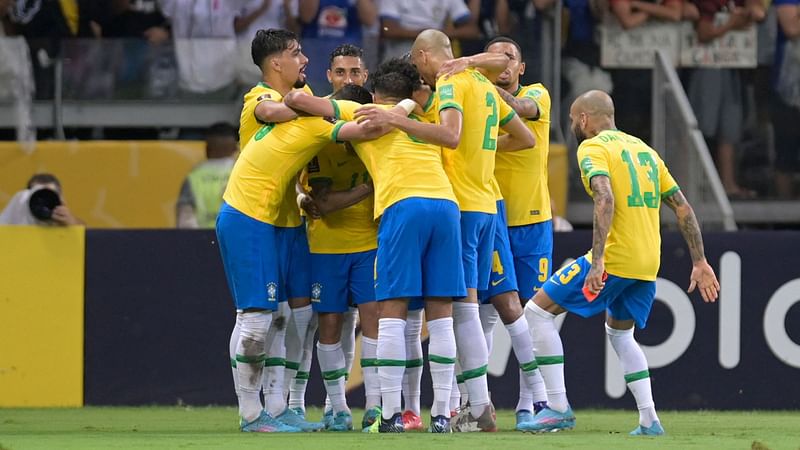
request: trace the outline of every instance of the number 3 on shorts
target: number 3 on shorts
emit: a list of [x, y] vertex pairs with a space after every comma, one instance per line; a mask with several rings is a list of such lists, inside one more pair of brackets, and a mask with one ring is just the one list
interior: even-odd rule
[[557, 276], [560, 283], [564, 285], [568, 284], [581, 270], [581, 269], [578, 263], [573, 263], [563, 267], [556, 272], [555, 276]]

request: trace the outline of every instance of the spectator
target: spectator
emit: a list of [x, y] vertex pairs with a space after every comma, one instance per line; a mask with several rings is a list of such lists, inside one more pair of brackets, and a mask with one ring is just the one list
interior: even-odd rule
[[363, 38], [363, 28], [373, 26], [377, 20], [377, 7], [374, 0], [299, 0], [299, 20], [302, 27], [301, 35], [304, 51], [309, 57], [309, 64], [306, 70], [308, 81], [312, 88], [320, 89], [327, 86], [326, 73], [327, 67], [324, 62], [328, 60], [328, 56], [341, 44], [350, 44], [361, 47]]
[[[407, 0], [403, 1], [389, 0], [380, 0], [379, 12], [381, 20], [383, 44], [382, 61], [395, 57], [401, 57], [410, 51], [413, 41], [420, 32], [426, 29], [436, 29], [444, 31], [448, 36], [454, 39], [476, 39], [481, 35], [477, 23], [477, 17], [473, 15], [464, 0]], [[477, 0], [469, 0], [473, 10], [478, 11], [474, 4]]]
[[169, 23], [159, 9], [156, 0], [112, 0], [112, 15], [108, 26], [103, 32], [104, 37], [122, 38], [127, 37], [138, 37], [146, 39], [151, 45], [159, 45], [168, 41], [170, 36]]
[[261, 72], [258, 66], [253, 64], [251, 49], [252, 40], [259, 29], [288, 29], [297, 32], [297, 0], [252, 0], [242, 8], [234, 21], [234, 27], [237, 38], [238, 55], [237, 64], [237, 81], [242, 85], [249, 87], [261, 81]]
[[210, 0], [206, 1], [184, 0], [159, 0], [162, 12], [170, 21], [173, 35], [178, 66], [178, 78], [180, 87], [189, 94], [207, 94], [206, 97], [216, 97], [225, 98], [233, 96], [236, 65], [236, 46], [234, 22], [243, 7], [247, 6], [251, 0]]
[[793, 197], [793, 182], [800, 168], [800, 0], [774, 0], [778, 22], [778, 30], [776, 44], [775, 61], [773, 67], [773, 85], [777, 92], [772, 102], [772, 120], [775, 134], [776, 168], [775, 184], [778, 196], [784, 199]]
[[13, 31], [13, 27], [9, 15], [11, 11], [12, 0], [0, 0], [0, 37], [6, 36], [14, 34]]
[[[646, 142], [650, 140], [651, 128], [651, 103], [652, 75], [650, 69], [615, 69], [610, 71], [614, 86], [623, 87], [615, 92], [615, 102], [617, 106], [617, 125], [622, 129], [634, 135], [638, 136]], [[610, 0], [610, 12], [624, 29], [630, 29], [639, 27], [653, 20], [660, 21], [676, 22], [682, 20], [684, 13], [683, 0], [658, 0], [651, 2], [640, 0]]]
[[[32, 176], [27, 183], [26, 189], [18, 192], [13, 196], [6, 207], [0, 214], [0, 225], [42, 225], [46, 226], [59, 225], [65, 226], [72, 225], [84, 225], [83, 221], [72, 214], [64, 201], [61, 183], [54, 175], [47, 173], [40, 173]], [[39, 191], [43, 192], [31, 203], [32, 196]], [[43, 199], [40, 203], [39, 198]]]
[[235, 161], [234, 155], [238, 149], [238, 129], [227, 123], [217, 123], [210, 126], [206, 133], [206, 161], [196, 166], [187, 176], [182, 185], [176, 207], [176, 223], [178, 228], [214, 228], [217, 215], [222, 203], [222, 196]]
[[[697, 68], [690, 75], [688, 95], [693, 108], [697, 116], [699, 127], [710, 147], [716, 153], [716, 162], [721, 181], [728, 195], [733, 198], [752, 198], [756, 193], [739, 186], [736, 176], [736, 159], [735, 148], [741, 139], [741, 132], [744, 122], [743, 100], [745, 96], [740, 69]], [[736, 0], [729, 5], [727, 0], [694, 0], [701, 16], [696, 25], [697, 39], [703, 43], [710, 42], [723, 36], [731, 31], [745, 29], [764, 19], [765, 12], [759, 0]], [[727, 20], [721, 20], [715, 16], [720, 13], [727, 13]]]
[[482, 53], [488, 41], [499, 35], [509, 35], [511, 32], [511, 18], [509, 0], [465, 0], [469, 7], [471, 16], [477, 18], [476, 23], [480, 34], [479, 39], [467, 39], [460, 41], [462, 55], [469, 55]]

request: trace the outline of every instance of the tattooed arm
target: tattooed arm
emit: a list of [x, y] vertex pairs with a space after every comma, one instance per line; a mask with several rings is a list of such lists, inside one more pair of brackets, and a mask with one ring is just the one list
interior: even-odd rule
[[679, 190], [664, 199], [664, 201], [676, 214], [680, 231], [688, 245], [693, 264], [688, 292], [692, 292], [698, 286], [702, 297], [705, 302], [712, 302], [716, 301], [720, 287], [713, 269], [707, 262], [704, 253], [704, 247], [700, 228], [692, 207], [688, 202], [682, 192]]
[[593, 222], [592, 266], [585, 280], [584, 286], [593, 294], [600, 292], [604, 285], [603, 277], [604, 271], [604, 257], [605, 245], [612, 221], [614, 212], [614, 198], [609, 177], [605, 175], [595, 175], [590, 181], [594, 201]]
[[538, 105], [532, 98], [517, 98], [502, 88], [498, 87], [497, 90], [500, 95], [515, 111], [520, 117], [532, 120], [538, 120], [540, 116]]

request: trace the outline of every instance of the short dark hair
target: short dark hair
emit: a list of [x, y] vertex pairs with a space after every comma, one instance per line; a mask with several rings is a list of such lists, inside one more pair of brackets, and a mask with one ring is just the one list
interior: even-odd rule
[[205, 134], [205, 138], [214, 137], [233, 137], [234, 139], [238, 139], [238, 129], [233, 125], [227, 122], [218, 122], [211, 125], [206, 129]]
[[271, 28], [266, 30], [262, 29], [257, 31], [255, 36], [252, 41], [251, 48], [251, 54], [254, 62], [257, 66], [261, 67], [264, 59], [270, 56], [288, 49], [292, 41], [298, 41], [297, 35], [290, 31], [282, 29], [275, 29]]
[[488, 42], [483, 50], [486, 51], [492, 45], [496, 43], [509, 43], [515, 46], [518, 52], [521, 60], [522, 58], [522, 50], [520, 45], [514, 40], [508, 37], [504, 36], [497, 36]]
[[57, 177], [52, 174], [48, 173], [37, 173], [30, 178], [27, 183], [27, 189], [31, 189], [34, 184], [47, 184], [52, 183], [57, 185], [59, 192], [62, 188], [61, 184]]
[[339, 56], [348, 57], [352, 57], [363, 58], [363, 49], [354, 45], [350, 44], [341, 44], [334, 49], [330, 56], [329, 65], [332, 65], [334, 59]]
[[394, 98], [410, 98], [414, 91], [418, 90], [421, 86], [421, 82], [419, 73], [415, 67], [409, 62], [402, 58], [392, 58], [380, 65], [375, 73], [370, 76], [372, 91]]
[[372, 94], [365, 88], [361, 86], [353, 84], [346, 84], [330, 97], [337, 100], [350, 100], [362, 104], [370, 103], [373, 101]]

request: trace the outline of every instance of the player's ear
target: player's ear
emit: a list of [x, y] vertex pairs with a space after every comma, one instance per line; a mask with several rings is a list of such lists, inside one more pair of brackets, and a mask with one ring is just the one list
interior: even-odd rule
[[279, 62], [277, 57], [270, 57], [268, 60], [267, 64], [275, 71], [279, 73], [282, 72], [282, 68], [280, 62]]
[[520, 68], [519, 75], [524, 75], [526, 67], [526, 63], [525, 62], [521, 62], [520, 64]]
[[330, 69], [327, 69], [326, 74], [328, 82], [330, 83], [332, 82], [331, 71]]

